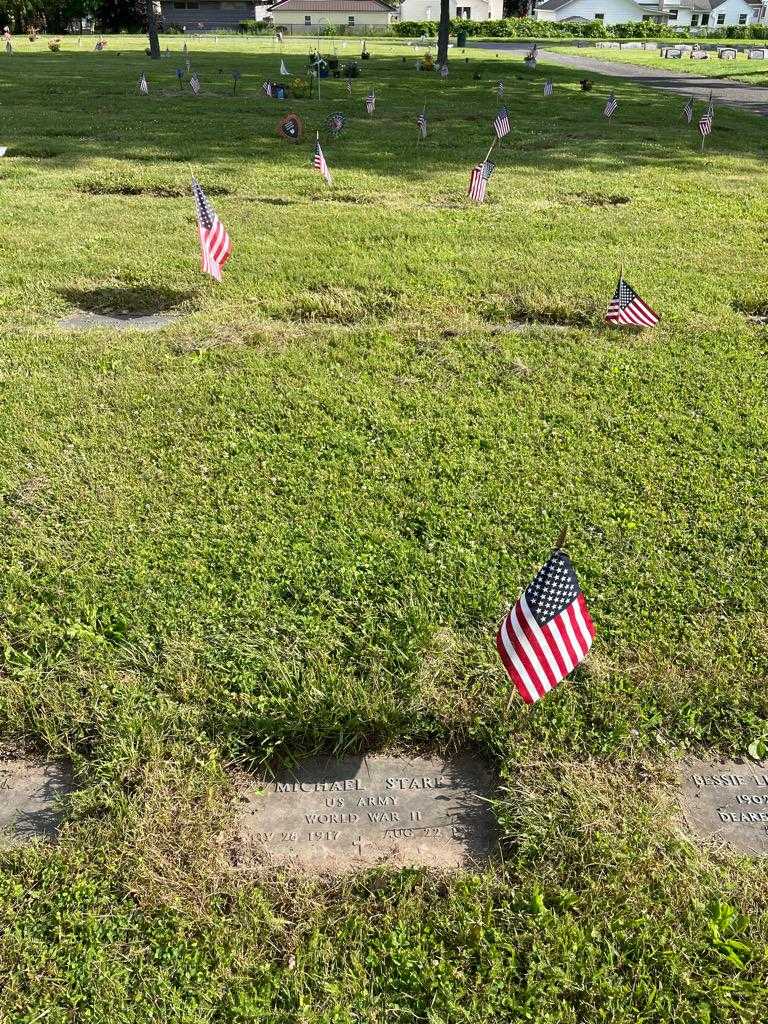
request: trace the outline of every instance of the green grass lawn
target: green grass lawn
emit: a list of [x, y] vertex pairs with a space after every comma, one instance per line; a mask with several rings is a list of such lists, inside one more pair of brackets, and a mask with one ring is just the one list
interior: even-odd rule
[[[713, 78], [727, 78], [748, 83], [755, 86], [764, 86], [768, 81], [768, 61], [752, 60], [740, 55], [732, 60], [720, 60], [715, 50], [708, 51], [710, 55], [707, 60], [693, 60], [686, 56], [679, 59], [664, 59], [659, 52], [630, 49], [626, 50], [607, 49], [591, 46], [560, 45], [554, 42], [545, 44], [546, 48], [561, 53], [621, 63], [634, 64], [673, 72]], [[727, 46], [732, 42], [737, 48], [746, 45], [743, 40], [720, 40], [718, 45]], [[761, 41], [755, 41], [753, 45], [757, 47], [763, 46]], [[674, 46], [675, 42], [671, 41], [662, 45]]]
[[[768, 1020], [766, 865], [696, 846], [681, 833], [669, 779], [688, 749], [740, 755], [766, 731], [766, 443], [766, 327], [748, 316], [768, 312], [764, 121], [721, 108], [705, 154], [680, 118], [680, 99], [609, 80], [581, 93], [577, 73], [486, 53], [453, 60], [448, 81], [414, 71], [415, 48], [378, 41], [350, 100], [343, 82], [324, 80], [322, 100], [268, 101], [260, 85], [280, 67], [270, 41], [229, 38], [190, 44], [204, 95], [178, 91], [179, 37], [170, 37], [171, 57], [152, 65], [139, 38], [117, 37], [101, 55], [66, 38], [61, 54], [24, 43], [0, 64], [2, 251], [0, 479], [2, 521], [0, 731], [6, 742], [72, 758], [80, 782], [59, 847], [14, 851], [0, 858], [0, 1019], [4, 1023], [428, 1024], [717, 1024]], [[234, 878], [221, 868], [218, 836], [230, 821], [228, 768], [273, 765], [315, 751], [443, 750], [475, 748], [501, 773], [505, 861], [474, 875], [376, 871], [334, 883], [278, 875], [258, 882]], [[492, 641], [500, 617], [547, 555], [563, 523], [598, 632], [591, 660], [535, 709], [513, 702]], [[207, 189], [235, 244], [221, 286], [199, 275], [190, 174]], [[56, 322], [76, 310], [173, 310], [179, 318], [161, 333], [63, 332]], [[488, 150], [497, 79], [504, 77], [512, 127], [482, 208], [467, 202], [468, 171]], [[644, 335], [606, 328], [601, 319], [623, 261], [627, 278], [663, 319]], [[278, 117], [292, 108], [305, 118], [306, 138], [298, 147], [277, 138]], [[336, 183], [330, 190], [309, 166], [317, 128]], [[288, 41], [283, 56], [292, 72], [302, 69], [308, 43]], [[334, 109], [348, 115], [347, 131], [335, 141], [322, 128]], [[417, 148], [415, 118], [426, 102], [430, 139]], [[621, 104], [610, 127], [600, 113], [611, 88]], [[362, 96], [375, 86], [376, 115], [366, 117]], [[143, 69], [152, 93], [137, 95]]]

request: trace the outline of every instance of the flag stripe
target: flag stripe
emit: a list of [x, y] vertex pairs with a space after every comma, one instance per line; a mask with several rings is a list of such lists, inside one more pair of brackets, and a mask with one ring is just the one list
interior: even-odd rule
[[539, 668], [535, 659], [531, 660], [532, 651], [517, 619], [520, 602], [518, 601], [510, 612], [508, 619], [510, 630], [510, 636], [514, 635], [515, 642], [513, 660], [517, 659], [524, 669], [528, 678], [535, 687], [540, 696], [544, 696], [546, 692], [552, 688], [547, 677]]
[[531, 678], [522, 662], [517, 655], [515, 645], [510, 634], [510, 612], [506, 617], [498, 634], [497, 647], [499, 639], [501, 644], [500, 651], [503, 651], [502, 659], [509, 675], [513, 680], [524, 699], [529, 703], [535, 702], [542, 695]]
[[548, 680], [551, 686], [555, 686], [564, 677], [552, 653], [551, 646], [547, 639], [542, 633], [523, 595], [518, 603], [520, 610], [520, 619], [527, 637], [536, 654], [539, 663], [543, 668], [547, 675]]

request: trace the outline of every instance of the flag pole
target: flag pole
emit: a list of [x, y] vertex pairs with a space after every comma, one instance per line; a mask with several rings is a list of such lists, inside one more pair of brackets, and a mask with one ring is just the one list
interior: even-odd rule
[[498, 138], [494, 138], [494, 139], [489, 149], [483, 162], [486, 162], [489, 158], [492, 151], [494, 147], [498, 141]]

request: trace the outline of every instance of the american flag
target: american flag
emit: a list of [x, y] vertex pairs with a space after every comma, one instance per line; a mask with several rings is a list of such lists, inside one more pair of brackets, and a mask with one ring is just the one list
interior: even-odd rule
[[547, 80], [544, 85], [544, 96], [553, 96], [553, 84], [551, 80]]
[[488, 180], [495, 169], [495, 164], [487, 159], [474, 167], [471, 173], [468, 195], [474, 201], [478, 203], [483, 203], [485, 199]]
[[609, 96], [603, 111], [603, 116], [610, 119], [618, 107], [618, 103], [613, 93], [612, 92]]
[[421, 139], [426, 139], [427, 135], [427, 119], [426, 114], [423, 112], [418, 115], [417, 120], [417, 124], [419, 135]]
[[506, 107], [502, 107], [498, 112], [493, 122], [493, 128], [498, 139], [500, 139], [506, 136], [510, 131], [510, 127], [508, 111]]
[[443, 64], [440, 70], [440, 74], [443, 79], [448, 78], [449, 70], [447, 64]]
[[139, 92], [142, 94], [147, 95], [149, 91], [148, 84], [145, 73], [142, 73], [139, 83]]
[[197, 211], [198, 234], [201, 248], [201, 270], [220, 282], [222, 276], [221, 271], [231, 254], [232, 248], [230, 237], [219, 219], [197, 180], [193, 177], [192, 182], [192, 192], [196, 203]]
[[694, 106], [694, 102], [693, 98], [689, 98], [689, 99], [684, 106], [682, 112], [684, 117], [689, 125], [692, 123]]
[[571, 562], [563, 551], [557, 550], [540, 570], [502, 622], [496, 638], [497, 649], [508, 674], [526, 703], [533, 704], [551, 690], [584, 660], [591, 646], [595, 630]]
[[319, 141], [319, 133], [317, 134], [316, 147], [313, 163], [314, 168], [319, 171], [329, 186], [332, 185], [332, 178]]
[[504, 82], [500, 80], [497, 86], [497, 94], [498, 98], [503, 98], [504, 94], [505, 88]]
[[699, 120], [699, 130], [702, 136], [705, 137], [711, 134], [714, 116], [714, 109], [711, 97], [708, 106], [706, 110]]
[[350, 78], [348, 78], [346, 83], [346, 87], [348, 95], [352, 96], [352, 83]]
[[198, 95], [200, 91], [200, 82], [197, 74], [193, 74], [190, 79], [189, 83], [192, 90], [195, 95]]
[[370, 115], [374, 112], [376, 99], [374, 93], [370, 93], [365, 97], [366, 112]]
[[280, 74], [287, 77], [290, 73], [285, 64], [284, 60], [281, 59], [280, 66]]
[[614, 324], [645, 327], [654, 326], [660, 319], [657, 313], [643, 301], [625, 280], [621, 273], [614, 295], [609, 304], [605, 316], [606, 322]]
[[267, 97], [272, 97], [272, 84], [270, 80], [264, 82], [262, 87], [263, 91]]

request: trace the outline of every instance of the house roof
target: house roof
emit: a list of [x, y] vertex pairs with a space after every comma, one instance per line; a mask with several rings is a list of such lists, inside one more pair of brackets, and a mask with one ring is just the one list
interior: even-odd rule
[[271, 12], [290, 11], [304, 13], [340, 12], [353, 14], [378, 12], [395, 13], [397, 8], [383, 0], [279, 0], [267, 9]]
[[540, 0], [536, 6], [536, 10], [546, 8], [546, 10], [551, 11], [557, 10], [568, 5], [575, 0]]

